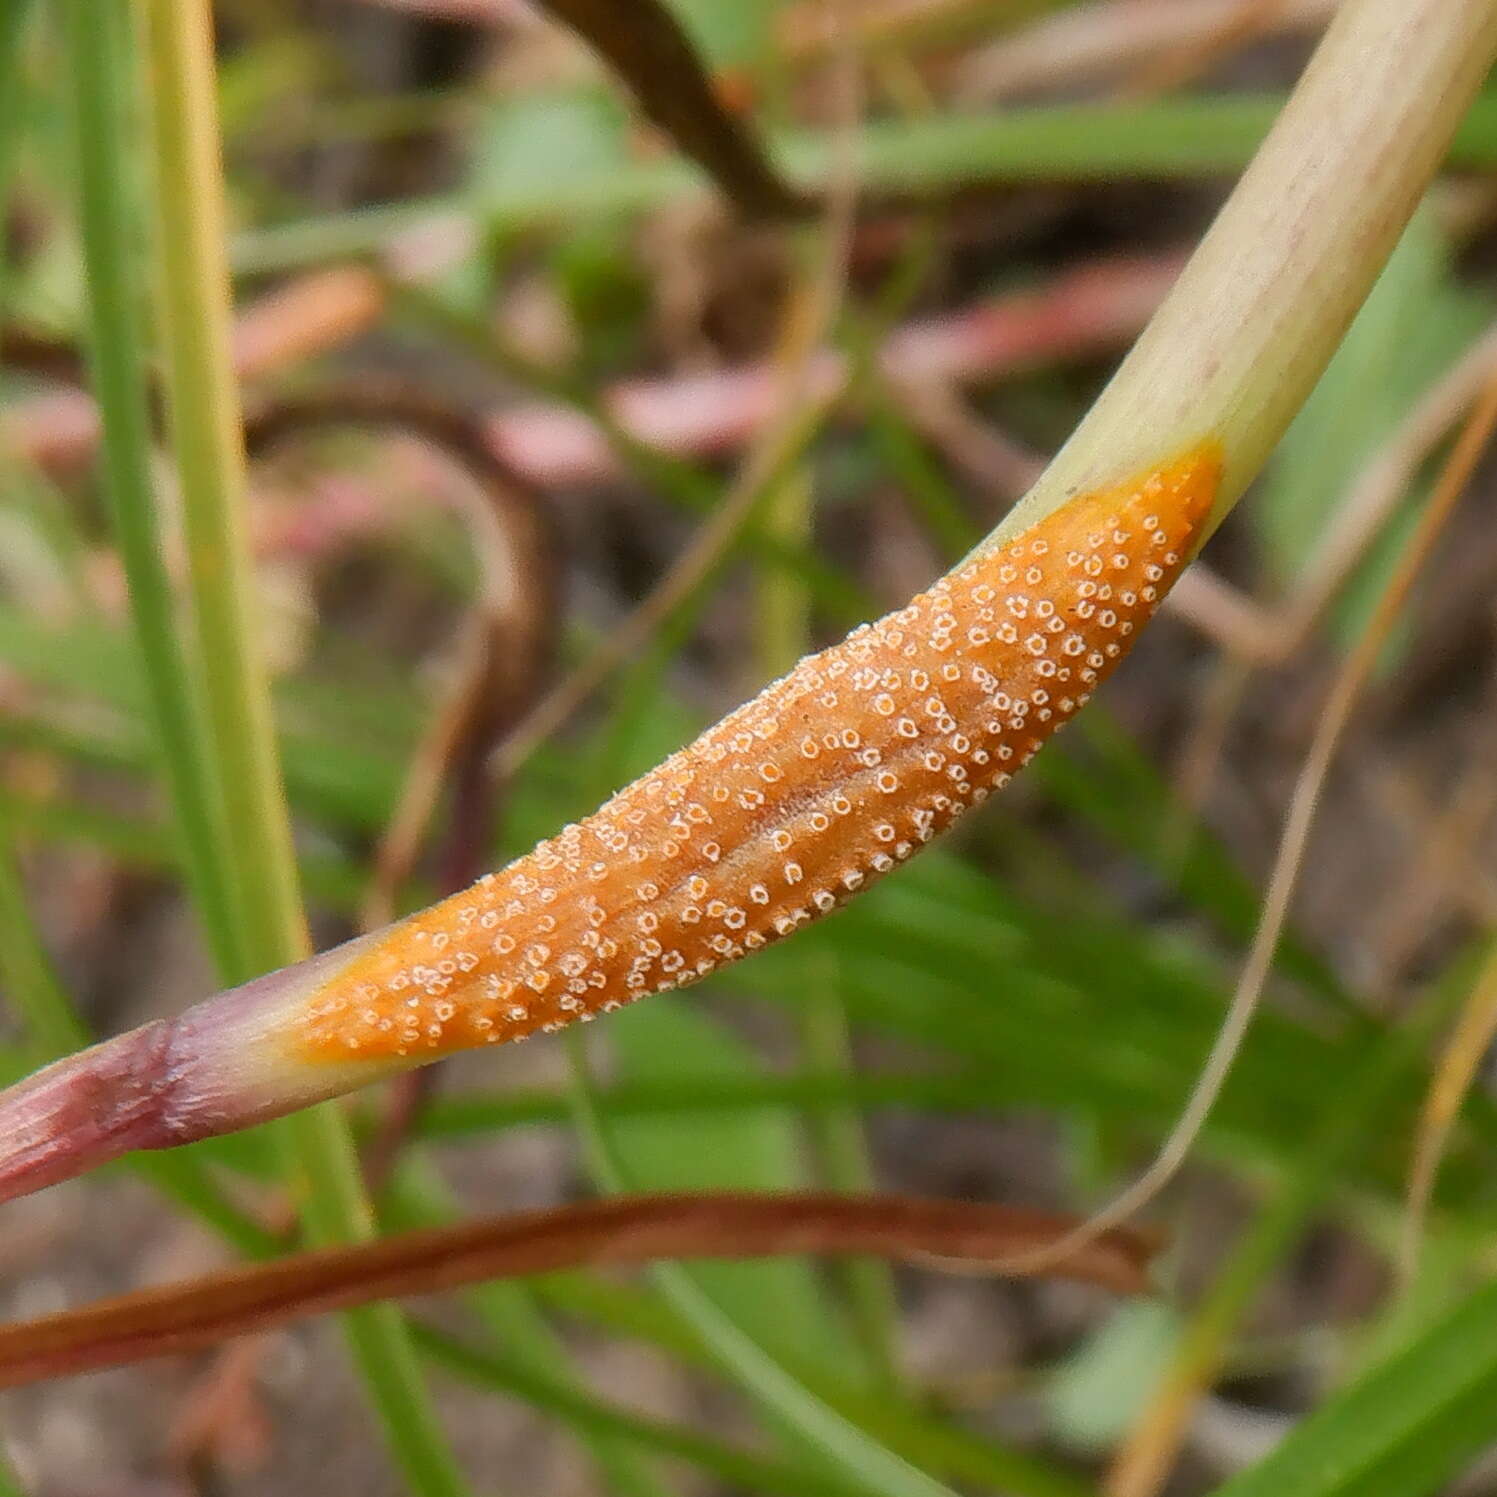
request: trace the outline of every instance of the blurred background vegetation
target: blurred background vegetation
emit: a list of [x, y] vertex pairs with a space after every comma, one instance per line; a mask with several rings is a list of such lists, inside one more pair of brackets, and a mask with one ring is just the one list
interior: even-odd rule
[[[735, 203], [647, 121], [632, 92], [546, 8], [523, 0], [221, 0], [217, 69], [251, 468], [247, 522], [285, 775], [318, 945], [415, 906], [589, 809], [808, 649], [901, 602], [975, 543], [1064, 438], [1165, 290], [1271, 118], [1332, 7], [1323, 0], [672, 0], [721, 110], [716, 137], [757, 138], [788, 188], [739, 175]], [[825, 924], [691, 993], [652, 1000], [589, 1033], [596, 1089], [580, 1126], [574, 1072], [560, 1038], [444, 1066], [430, 1094], [360, 1097], [383, 1229], [570, 1199], [597, 1187], [767, 1189], [819, 1182], [1086, 1210], [1146, 1161], [1190, 1089], [1221, 1013], [1327, 682], [1374, 603], [1452, 424], [1497, 363], [1497, 106], [1473, 113], [1435, 190], [1262, 483], [1116, 680], [1031, 772], [950, 840]], [[1393, 1254], [1428, 1050], [1469, 992], [1497, 911], [1493, 476], [1485, 473], [1432, 560], [1325, 799], [1267, 1008], [1190, 1165], [1150, 1215], [1169, 1230], [1156, 1294], [793, 1260], [497, 1285], [420, 1307], [422, 1377], [456, 1460], [479, 1492], [1204, 1492], [1261, 1461], [1301, 1416], [1428, 1328], [1482, 1281], [1496, 1210], [1491, 1103], [1471, 1100], [1441, 1176], [1421, 1273], [1396, 1293]], [[49, 5], [0, 0], [0, 1067], [15, 1076], [84, 1033], [114, 1033], [217, 987], [163, 787], [146, 677], [127, 611], [86, 345], [75, 59]], [[17, 1489], [59, 1494], [401, 1490], [334, 1331], [322, 1322], [215, 1358], [144, 1367], [9, 1395], [2, 1429]], [[11, 1319], [266, 1251], [279, 1159], [259, 1133], [198, 1146], [158, 1171], [115, 1169], [5, 1209], [0, 1296]], [[1314, 1491], [1435, 1491], [1496, 1429], [1492, 1352], [1432, 1411], [1383, 1484]], [[123, 33], [116, 52], [121, 252], [150, 284], [138, 56]], [[184, 569], [172, 475], [157, 466], [169, 573]], [[645, 113], [669, 112], [669, 69], [643, 81]]]

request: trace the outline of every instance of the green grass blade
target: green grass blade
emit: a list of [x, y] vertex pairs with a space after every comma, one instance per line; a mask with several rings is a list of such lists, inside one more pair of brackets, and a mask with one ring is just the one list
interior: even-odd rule
[[422, 1349], [456, 1374], [521, 1399], [599, 1437], [628, 1441], [646, 1449], [685, 1460], [731, 1484], [733, 1489], [775, 1494], [779, 1497], [859, 1497], [865, 1488], [808, 1466], [747, 1453], [675, 1424], [643, 1417], [521, 1369], [501, 1357], [464, 1344], [436, 1330], [420, 1326], [416, 1334]]
[[[167, 776], [187, 879], [218, 963], [238, 963], [238, 951], [213, 782], [198, 723], [191, 674], [181, 645], [152, 497], [146, 360], [138, 320], [143, 299], [127, 120], [129, 53], [125, 14], [113, 6], [102, 12], [84, 0], [68, 0], [63, 9], [78, 180], [80, 228], [87, 280], [89, 354], [102, 421], [106, 492], [130, 591], [131, 615], [154, 733]], [[6, 930], [6, 981], [48, 1055], [66, 1053], [89, 1039], [56, 979], [30, 923], [12, 848], [0, 849], [0, 897]], [[140, 1158], [136, 1170], [225, 1235], [241, 1251], [264, 1253], [272, 1241], [252, 1220], [225, 1202], [193, 1154]]]
[[1306, 1418], [1269, 1457], [1219, 1488], [1214, 1497], [1423, 1497], [1438, 1490], [1497, 1435], [1497, 1283], [1478, 1290], [1409, 1347], [1363, 1377]]
[[[1108, 181], [1123, 177], [1166, 179], [1233, 173], [1245, 165], [1284, 105], [1284, 96], [1233, 94], [1119, 103], [1032, 106], [979, 115], [940, 114], [924, 119], [871, 121], [860, 134], [860, 182], [865, 192], [932, 196], [962, 188], [1039, 181]], [[490, 231], [542, 228], [606, 217], [647, 213], [707, 191], [699, 173], [677, 158], [665, 158], [608, 171], [551, 177], [487, 198], [479, 215]], [[369, 253], [406, 227], [431, 219], [476, 211], [466, 199], [449, 196], [369, 208], [245, 232], [235, 239], [235, 269], [242, 274], [260, 273]], [[1487, 167], [1497, 164], [1497, 94], [1479, 95], [1453, 139], [1448, 159], [1454, 166]], [[824, 186], [834, 149], [823, 135], [792, 132], [775, 138], [776, 154], [782, 166], [808, 189]]]
[[243, 517], [246, 475], [238, 392], [230, 355], [230, 303], [222, 256], [223, 211], [209, 11], [195, 0], [155, 0], [142, 8], [150, 97], [150, 144], [154, 167], [152, 203], [164, 383], [173, 459], [181, 488], [193, 615], [203, 665], [201, 684], [230, 845], [234, 846], [234, 892], [243, 948], [241, 978], [305, 955], [308, 941], [274, 742], [268, 687], [257, 654], [253, 579]]
[[[872, 1259], [855, 1259], [831, 1265], [846, 1299], [854, 1332], [871, 1373], [888, 1389], [898, 1385], [898, 1309], [890, 1266]], [[758, 580], [756, 602], [757, 665], [760, 676], [770, 680], [790, 670], [811, 645], [811, 592], [789, 573], [766, 571]], [[849, 1077], [854, 1070], [846, 1009], [840, 990], [835, 958], [824, 954], [811, 962], [810, 985], [800, 1017], [801, 1051], [811, 1069]], [[851, 1192], [872, 1188], [872, 1170], [860, 1116], [852, 1106], [811, 1110], [805, 1121], [822, 1178], [834, 1188]], [[765, 529], [791, 546], [808, 547], [813, 527], [813, 485], [811, 471], [804, 466], [788, 476], [772, 497], [765, 516]]]
[[[273, 729], [268, 687], [257, 651], [249, 554], [244, 533], [245, 464], [238, 397], [229, 351], [230, 300], [224, 250], [224, 216], [211, 12], [203, 0], [155, 0], [143, 9], [151, 88], [151, 150], [155, 168], [154, 210], [170, 428], [184, 506], [194, 620], [204, 665], [203, 686], [228, 845], [234, 852], [236, 925], [244, 967], [234, 977], [276, 967], [305, 955], [308, 941]], [[416, 1352], [397, 1308], [382, 1304], [353, 1311], [343, 1321], [351, 1349], [390, 1449], [413, 1489], [429, 1497], [460, 1497], [467, 1489], [425, 1393]], [[340, 1113], [326, 1106], [297, 1115], [285, 1130], [309, 1236], [318, 1242], [348, 1242], [367, 1237], [374, 1228], [349, 1133]]]
[[190, 887], [220, 970], [235, 971], [242, 965], [242, 951], [234, 929], [230, 872], [211, 767], [206, 755], [190, 669], [180, 638], [153, 497], [147, 368], [139, 321], [144, 301], [138, 242], [139, 218], [130, 191], [135, 178], [128, 126], [129, 51], [126, 14], [118, 6], [99, 7], [84, 0], [68, 0], [63, 9], [68, 47], [82, 244], [86, 274], [89, 356], [103, 427], [104, 481], [116, 538], [129, 585], [131, 615], [159, 750], [167, 775]]
[[[774, 1424], [793, 1434], [797, 1443], [817, 1452], [833, 1469], [857, 1481], [863, 1490], [884, 1497], [952, 1497], [950, 1489], [923, 1473], [826, 1403], [737, 1325], [679, 1264], [660, 1264], [652, 1272], [652, 1280], [669, 1305], [696, 1334], [711, 1360], [749, 1395]], [[610, 1192], [629, 1189], [629, 1182], [606, 1126], [593, 1103], [584, 1052], [573, 1033], [578, 1125], [595, 1175]]]
[[[463, 1298], [499, 1348], [498, 1360], [524, 1374], [549, 1381], [558, 1388], [578, 1393], [578, 1375], [564, 1342], [553, 1329], [529, 1282], [504, 1280], [475, 1285]], [[391, 1229], [402, 1230], [448, 1223], [458, 1215], [457, 1208], [437, 1174], [408, 1150], [383, 1202], [382, 1220]], [[586, 1445], [612, 1497], [665, 1497], [665, 1490], [638, 1451], [612, 1431], [598, 1429], [586, 1419], [563, 1415], [579, 1439]]]

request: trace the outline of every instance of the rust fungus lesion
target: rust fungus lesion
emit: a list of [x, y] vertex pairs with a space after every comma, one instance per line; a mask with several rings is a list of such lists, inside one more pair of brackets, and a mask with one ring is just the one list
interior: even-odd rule
[[1210, 441], [1149, 472], [1074, 499], [1006, 544], [975, 556], [907, 605], [815, 655], [579, 823], [472, 887], [392, 927], [321, 984], [298, 1015], [290, 1043], [303, 1059], [422, 1061], [595, 1017], [639, 997], [684, 986], [829, 912], [894, 868], [1007, 781], [1080, 708], [1120, 660], [1186, 564], [1217, 495], [1221, 450]]

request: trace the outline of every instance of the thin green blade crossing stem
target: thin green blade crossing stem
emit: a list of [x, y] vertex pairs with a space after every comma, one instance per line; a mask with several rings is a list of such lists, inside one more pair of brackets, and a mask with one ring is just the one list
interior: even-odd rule
[[[209, 733], [219, 776], [228, 846], [234, 850], [234, 904], [243, 966], [233, 979], [298, 960], [309, 948], [265, 674], [257, 650], [251, 569], [244, 529], [245, 463], [238, 392], [230, 358], [230, 305], [211, 13], [205, 0], [143, 0], [144, 31], [150, 72], [155, 231], [170, 431], [183, 498], [194, 621], [201, 650]], [[343, 1319], [349, 1342], [389, 1446], [413, 1489], [429, 1497], [460, 1497], [468, 1490], [425, 1394], [416, 1353], [402, 1316], [392, 1305], [355, 1310]], [[308, 1233], [319, 1242], [360, 1240], [374, 1230], [349, 1132], [340, 1112], [323, 1107], [300, 1114], [285, 1130]]]
[[[922, 1472], [822, 1400], [734, 1323], [704, 1292], [681, 1264], [658, 1264], [650, 1275], [660, 1293], [700, 1340], [703, 1350], [776, 1422], [878, 1497], [953, 1497], [950, 1489]], [[594, 1101], [584, 1047], [576, 1031], [571, 1034], [576, 1122], [594, 1174], [607, 1190], [618, 1192], [631, 1188]]]
[[129, 75], [128, 12], [79, 0], [67, 0], [62, 9], [68, 46], [80, 228], [86, 278], [89, 358], [103, 429], [104, 487], [129, 588], [130, 610], [190, 885], [220, 971], [242, 971], [243, 951], [234, 928], [228, 848], [189, 663], [181, 639], [153, 494], [147, 368], [140, 321], [145, 299], [139, 250], [137, 206], [131, 201], [132, 168], [127, 81]]

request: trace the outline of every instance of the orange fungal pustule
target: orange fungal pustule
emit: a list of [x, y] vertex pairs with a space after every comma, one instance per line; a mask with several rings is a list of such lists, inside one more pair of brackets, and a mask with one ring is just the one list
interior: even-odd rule
[[470, 888], [390, 927], [214, 996], [188, 1010], [67, 1057], [0, 1093], [0, 1201], [69, 1177], [133, 1149], [166, 1147], [247, 1127], [462, 1049], [502, 1043], [604, 1013], [636, 998], [691, 983], [818, 918], [892, 870], [1013, 775], [1082, 705], [1125, 654], [1194, 551], [1217, 492], [1222, 459], [1209, 442], [1128, 481], [1074, 498], [1010, 542], [979, 552], [908, 605], [815, 655], [591, 815]]
[[1215, 495], [1221, 459], [1206, 443], [1153, 472], [1077, 498], [1005, 545], [976, 555], [904, 607], [801, 662], [794, 670], [586, 818], [470, 888], [396, 925], [326, 977], [285, 1031], [286, 1043], [304, 1060], [424, 1059], [550, 1030], [699, 979], [830, 911], [898, 865], [1010, 778], [1079, 709], [1125, 653], [1186, 563]]

